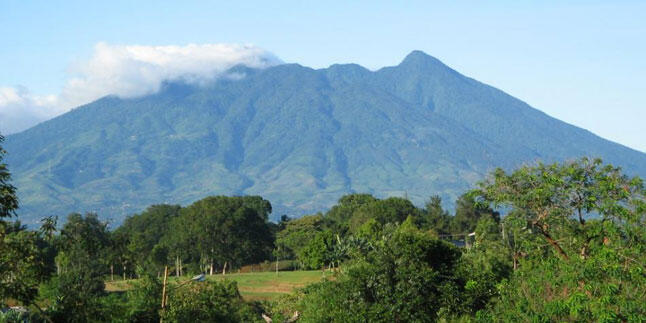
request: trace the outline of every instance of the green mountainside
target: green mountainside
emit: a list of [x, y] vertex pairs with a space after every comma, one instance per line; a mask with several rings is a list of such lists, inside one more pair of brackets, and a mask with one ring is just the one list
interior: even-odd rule
[[538, 161], [562, 161], [582, 156], [601, 157], [606, 161], [622, 167], [630, 174], [646, 176], [646, 154], [603, 139], [587, 131], [554, 119], [506, 93], [459, 74], [431, 56], [415, 50], [399, 65], [374, 71], [350, 63], [317, 70], [289, 63], [258, 71], [240, 66], [229, 71], [244, 78], [223, 78], [205, 87], [178, 82], [167, 82], [159, 93], [135, 99], [105, 97], [15, 135], [8, 136], [6, 141], [7, 159], [21, 203], [20, 216], [26, 224], [46, 215], [93, 211], [118, 223], [127, 215], [157, 203], [178, 203], [184, 205], [212, 194], [243, 195], [260, 195], [273, 202], [275, 218], [285, 213], [296, 216], [328, 208], [342, 195], [349, 192], [367, 192], [379, 197], [407, 195], [415, 204], [422, 204], [430, 195], [441, 194], [447, 205], [495, 167], [510, 168]]

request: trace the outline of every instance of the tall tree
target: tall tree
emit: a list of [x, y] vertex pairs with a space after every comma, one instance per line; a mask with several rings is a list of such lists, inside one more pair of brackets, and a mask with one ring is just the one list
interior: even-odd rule
[[318, 232], [322, 231], [323, 218], [321, 214], [310, 215], [289, 221], [284, 225], [284, 229], [278, 232], [276, 236], [276, 246], [281, 249], [283, 257], [292, 259], [301, 252], [299, 251], [306, 246], [308, 242], [314, 238]]
[[494, 211], [490, 206], [481, 203], [477, 203], [475, 197], [470, 194], [462, 194], [456, 202], [456, 208], [455, 215], [451, 222], [451, 232], [454, 234], [464, 234], [473, 232], [475, 229], [477, 224], [481, 218], [486, 217], [490, 218], [497, 222], [500, 220], [499, 213]]
[[356, 210], [365, 205], [377, 201], [376, 198], [369, 194], [353, 194], [345, 195], [339, 199], [337, 204], [330, 209], [326, 214], [325, 220], [327, 224], [333, 231], [341, 234], [345, 234], [349, 230], [350, 220]]
[[50, 309], [52, 315], [56, 321], [79, 322], [95, 321], [101, 314], [101, 306], [99, 297], [105, 294], [103, 276], [107, 271], [107, 258], [110, 244], [109, 233], [107, 229], [107, 223], [100, 221], [97, 215], [93, 213], [87, 213], [85, 216], [77, 213], [68, 215], [67, 220], [61, 230], [60, 245], [57, 260], [62, 268], [61, 273], [50, 282], [52, 307]]
[[[38, 289], [38, 285], [48, 276], [39, 241], [42, 241], [38, 233], [26, 230], [18, 221], [7, 223], [4, 219], [15, 215], [18, 204], [15, 187], [10, 184], [11, 175], [3, 159], [5, 152], [0, 145], [0, 305], [4, 305], [5, 301], [10, 298], [26, 305], [33, 305], [36, 310], [41, 311], [40, 307], [36, 306], [34, 302]], [[0, 144], [4, 141], [4, 137], [0, 134]]]
[[452, 218], [447, 211], [443, 209], [442, 204], [442, 198], [438, 195], [433, 195], [427, 202], [424, 209], [422, 218], [419, 224], [421, 228], [425, 229], [429, 229], [434, 231], [438, 234], [448, 234], [450, 230], [450, 225]]
[[420, 212], [409, 200], [397, 197], [390, 197], [390, 198], [379, 200], [364, 204], [357, 209], [355, 211], [349, 221], [350, 231], [355, 232], [367, 221], [374, 218], [378, 222], [382, 224], [391, 223], [402, 223], [406, 220], [408, 216], [413, 216], [416, 220], [419, 218]]
[[[126, 240], [127, 253], [131, 255], [132, 266], [139, 266], [146, 269], [150, 272], [159, 272], [163, 267], [165, 260], [160, 259], [160, 252], [167, 247], [162, 245], [162, 241], [169, 233], [173, 219], [179, 216], [181, 207], [178, 205], [171, 205], [162, 204], [151, 206], [141, 213], [128, 217], [120, 227], [115, 230], [115, 237], [120, 237]], [[153, 250], [158, 251], [153, 254]]]
[[445, 307], [457, 289], [455, 272], [461, 253], [457, 248], [450, 244], [436, 239], [428, 234], [413, 229], [401, 227], [394, 232], [387, 232], [380, 241], [353, 260], [352, 264], [334, 280], [310, 285], [300, 292], [301, 296], [293, 307], [287, 308], [286, 314], [298, 309], [302, 314], [300, 320], [307, 322], [427, 322], [436, 321], [441, 308]]
[[638, 177], [630, 178], [622, 173], [620, 168], [603, 164], [602, 160], [583, 158], [576, 161], [559, 164], [540, 164], [534, 167], [523, 167], [509, 174], [501, 169], [496, 170], [489, 179], [482, 183], [480, 189], [474, 192], [480, 199], [497, 207], [503, 206], [519, 210], [530, 228], [542, 237], [565, 261], [571, 257], [571, 252], [579, 252], [582, 258], [587, 256], [590, 242], [603, 242], [604, 234], [597, 228], [588, 224], [589, 219], [599, 217], [604, 221], [613, 221], [621, 223], [635, 222], [645, 200], [644, 184]]
[[190, 237], [195, 240], [195, 246], [199, 251], [203, 263], [208, 265], [210, 274], [218, 261], [223, 267], [223, 272], [226, 271], [227, 266], [238, 265], [248, 262], [258, 261], [266, 258], [270, 255], [273, 248], [273, 239], [271, 230], [266, 217], [267, 203], [262, 209], [257, 207], [260, 201], [256, 199], [249, 200], [242, 197], [213, 196], [200, 200], [181, 210], [181, 220], [190, 232]]
[[493, 316], [503, 321], [641, 321], [646, 315], [643, 305], [646, 301], [646, 276], [642, 274], [646, 259], [646, 192], [642, 179], [625, 176], [620, 169], [597, 160], [583, 159], [564, 163], [521, 168], [509, 174], [501, 170], [496, 170], [477, 192], [481, 201], [513, 210], [504, 220], [505, 229], [501, 239], [512, 248], [514, 272], [510, 279], [499, 286], [500, 297], [495, 306]]
[[[15, 215], [15, 211], [18, 207], [18, 200], [16, 194], [16, 190], [14, 186], [10, 184], [11, 176], [6, 164], [3, 162], [3, 158], [6, 152], [0, 145], [0, 222], [4, 218], [10, 217]], [[4, 138], [0, 133], [0, 144], [3, 144]]]

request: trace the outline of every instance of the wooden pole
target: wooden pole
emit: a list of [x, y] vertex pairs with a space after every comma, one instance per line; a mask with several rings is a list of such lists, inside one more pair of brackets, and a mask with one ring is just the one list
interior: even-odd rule
[[[161, 302], [162, 316], [165, 309], [166, 301], [166, 292], [168, 273], [168, 266], [165, 266], [164, 273], [163, 285], [162, 292], [162, 298]], [[160, 318], [160, 323], [163, 322], [163, 318]]]

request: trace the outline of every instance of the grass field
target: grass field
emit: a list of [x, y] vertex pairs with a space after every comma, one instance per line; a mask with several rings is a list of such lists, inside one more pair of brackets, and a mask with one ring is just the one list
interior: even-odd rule
[[[273, 272], [235, 273], [224, 275], [207, 276], [207, 280], [233, 280], [237, 282], [239, 290], [245, 300], [268, 300], [273, 299], [281, 295], [291, 293], [294, 289], [303, 287], [308, 284], [320, 281], [324, 277], [331, 278], [333, 274], [329, 272], [322, 273], [321, 271], [282, 271], [277, 274]], [[132, 280], [122, 281], [106, 282], [106, 290], [112, 292], [126, 291], [132, 287]], [[178, 280], [172, 277], [169, 282], [174, 285], [178, 282], [186, 281], [190, 277], [183, 277]]]

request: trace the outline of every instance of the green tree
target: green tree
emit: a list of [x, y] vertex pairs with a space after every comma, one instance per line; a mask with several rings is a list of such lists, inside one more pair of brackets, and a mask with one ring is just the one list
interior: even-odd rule
[[[260, 261], [268, 258], [273, 248], [273, 241], [272, 230], [268, 223], [267, 210], [267, 204], [261, 203], [255, 198], [251, 199], [239, 197], [214, 196], [200, 200], [181, 210], [181, 220], [190, 233], [190, 237], [195, 240], [195, 246], [198, 250], [203, 263], [207, 266], [212, 275], [216, 261], [223, 265], [223, 274], [228, 266], [238, 266], [246, 263]], [[265, 205], [258, 209], [258, 205]]]
[[325, 219], [328, 227], [334, 232], [344, 234], [349, 230], [350, 224], [350, 220], [356, 210], [367, 204], [377, 201], [376, 198], [369, 194], [349, 194], [341, 197], [336, 205], [331, 208], [326, 214]]
[[133, 283], [134, 284], [133, 289], [129, 290], [126, 295], [127, 306], [126, 315], [129, 322], [159, 322], [160, 301], [162, 296], [162, 284], [159, 279], [145, 271], [141, 273], [141, 279]]
[[367, 221], [372, 218], [383, 225], [387, 223], [402, 223], [409, 216], [413, 216], [417, 219], [420, 214], [419, 210], [407, 199], [395, 197], [391, 197], [383, 200], [378, 200], [364, 204], [355, 211], [349, 221], [350, 232], [355, 232]]
[[443, 209], [442, 204], [442, 200], [440, 196], [434, 195], [428, 200], [422, 213], [422, 217], [420, 223], [420, 227], [427, 230], [431, 230], [440, 235], [444, 235], [450, 233], [450, 226], [452, 218], [447, 211]]
[[38, 293], [38, 286], [48, 275], [47, 269], [39, 243], [40, 238], [36, 232], [26, 230], [24, 227], [12, 228], [4, 223], [0, 223], [0, 305], [10, 298], [14, 300], [26, 305], [32, 305], [34, 300]]
[[298, 309], [302, 313], [300, 322], [424, 322], [436, 320], [438, 311], [445, 306], [446, 301], [454, 298], [452, 291], [456, 289], [454, 272], [460, 258], [460, 251], [452, 245], [434, 238], [427, 233], [409, 228], [388, 233], [384, 237], [374, 248], [370, 248], [361, 256], [354, 259], [352, 264], [334, 281], [328, 281], [311, 285], [305, 288], [291, 306], [282, 307], [284, 317]]
[[450, 227], [451, 233], [456, 234], [462, 234], [471, 233], [474, 231], [479, 220], [484, 217], [488, 217], [498, 222], [500, 219], [499, 213], [490, 208], [489, 206], [482, 203], [477, 203], [475, 197], [470, 194], [462, 194], [456, 202], [456, 208], [455, 215], [451, 222]]
[[313, 215], [304, 216], [300, 218], [291, 220], [284, 225], [284, 229], [276, 233], [276, 246], [282, 249], [284, 258], [294, 259], [308, 243], [308, 241], [312, 240], [317, 234], [323, 230], [323, 217], [321, 214]]
[[319, 232], [311, 238], [299, 252], [298, 257], [306, 269], [320, 269], [327, 265], [330, 265], [334, 259], [334, 254], [336, 241], [334, 236], [331, 231], [328, 230]]
[[96, 264], [96, 266], [104, 268], [106, 264], [100, 262], [105, 260], [106, 252], [110, 244], [110, 240], [109, 233], [107, 229], [107, 223], [100, 221], [97, 214], [93, 213], [88, 213], [84, 216], [78, 213], [73, 213], [68, 215], [66, 223], [61, 230], [60, 249], [68, 255], [68, 262], [63, 265], [65, 270], [80, 270], [85, 269], [84, 266], [89, 263]]
[[[42, 239], [38, 233], [25, 230], [19, 221], [11, 223], [5, 221], [5, 218], [13, 217], [18, 206], [15, 187], [10, 184], [11, 176], [7, 166], [3, 161], [5, 150], [0, 146], [0, 305], [2, 305], [10, 298], [27, 305], [34, 305], [38, 284], [47, 278], [47, 272], [44, 258], [40, 248]], [[4, 137], [0, 134], [0, 145], [3, 141]], [[39, 306], [33, 306], [37, 310], [41, 311]]]
[[500, 297], [491, 315], [506, 321], [642, 321], [646, 316], [643, 306], [645, 302], [646, 277], [643, 273], [643, 265], [646, 261], [646, 192], [641, 178], [628, 178], [620, 169], [601, 162], [584, 158], [580, 160], [565, 163], [521, 168], [510, 174], [498, 169], [477, 191], [481, 200], [492, 204], [513, 209], [509, 220], [505, 218], [505, 240], [514, 239], [515, 252], [521, 250], [521, 257], [514, 259], [517, 269], [509, 280], [500, 285]]
[[638, 177], [630, 178], [623, 174], [620, 169], [610, 165], [603, 165], [602, 161], [584, 158], [580, 160], [561, 164], [546, 165], [542, 163], [535, 167], [524, 167], [508, 174], [501, 169], [496, 170], [489, 179], [481, 184], [481, 189], [474, 192], [481, 200], [498, 207], [502, 206], [522, 211], [519, 215], [523, 216], [528, 226], [543, 238], [565, 260], [569, 259], [572, 252], [578, 252], [584, 258], [588, 255], [589, 245], [594, 241], [601, 243], [604, 237], [603, 233], [598, 231], [596, 227], [587, 223], [589, 219], [598, 217], [603, 221], [617, 221], [630, 226], [639, 221], [639, 211], [644, 202], [644, 184]]
[[382, 234], [383, 225], [374, 219], [370, 219], [364, 223], [356, 232], [355, 236], [365, 239], [369, 241], [377, 241], [381, 238]]
[[107, 270], [107, 258], [110, 242], [109, 233], [107, 229], [107, 223], [101, 222], [96, 214], [88, 213], [84, 216], [74, 212], [68, 216], [65, 224], [61, 230], [59, 253], [57, 257], [61, 267], [61, 273], [50, 281], [47, 288], [47, 301], [53, 305], [48, 309], [54, 321], [71, 322], [82, 322], [95, 321], [102, 316], [102, 308], [101, 297], [105, 295], [103, 276]]
[[[0, 221], [3, 221], [3, 219], [15, 215], [15, 211], [18, 207], [18, 200], [16, 194], [16, 190], [14, 186], [10, 184], [11, 179], [11, 175], [6, 165], [3, 161], [4, 156], [7, 152], [0, 146]], [[4, 137], [0, 134], [0, 144], [4, 141]]]
[[[130, 265], [132, 268], [141, 267], [152, 273], [163, 271], [163, 266], [166, 265], [168, 259], [160, 259], [160, 251], [167, 250], [167, 246], [163, 246], [161, 242], [171, 229], [171, 224], [173, 219], [179, 216], [181, 207], [178, 205], [171, 205], [162, 204], [149, 206], [144, 212], [128, 217], [120, 227], [115, 230], [115, 237], [117, 237], [125, 239], [127, 252], [131, 261]], [[118, 259], [121, 255], [115, 255]], [[118, 250], [120, 253], [124, 250]]]
[[115, 265], [120, 269], [123, 280], [127, 278], [128, 273], [132, 273], [135, 267], [135, 262], [136, 256], [132, 254], [131, 249], [129, 247], [130, 243], [129, 239], [130, 237], [127, 231], [118, 229], [110, 233], [110, 242], [105, 259], [109, 265], [110, 271], [110, 279], [114, 281]]

